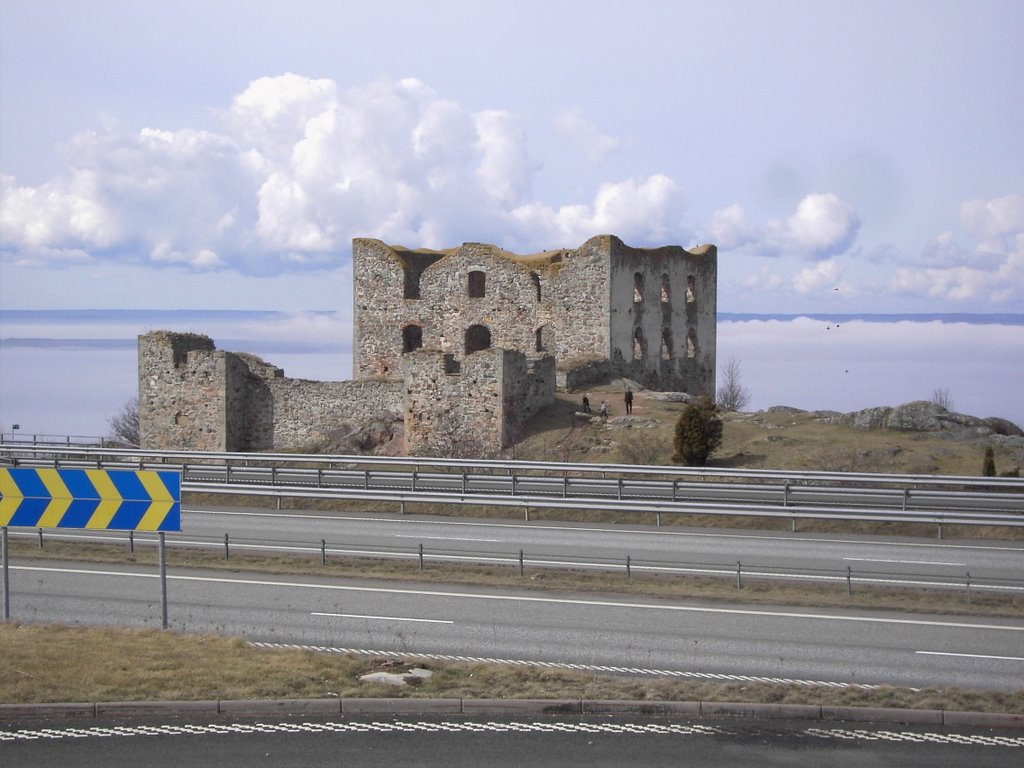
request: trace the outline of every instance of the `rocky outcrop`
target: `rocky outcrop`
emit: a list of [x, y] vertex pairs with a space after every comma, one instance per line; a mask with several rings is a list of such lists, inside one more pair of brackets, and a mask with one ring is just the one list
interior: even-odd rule
[[855, 429], [886, 429], [911, 432], [944, 432], [960, 437], [986, 437], [994, 435], [1020, 436], [1024, 434], [1018, 426], [1007, 420], [994, 418], [984, 419], [951, 411], [931, 401], [914, 401], [895, 407], [876, 407], [846, 414], [822, 413], [820, 420], [830, 423], [844, 423]]

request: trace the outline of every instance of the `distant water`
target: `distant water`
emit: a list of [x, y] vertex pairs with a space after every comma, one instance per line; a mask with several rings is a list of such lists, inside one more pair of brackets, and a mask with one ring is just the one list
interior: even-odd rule
[[[1024, 424], [1024, 314], [980, 315], [761, 315], [719, 313], [718, 358], [720, 367], [733, 355], [740, 361], [742, 383], [751, 391], [750, 411], [783, 404], [811, 410], [850, 411], [929, 398], [937, 387], [949, 390], [956, 410], [976, 416], [998, 416]], [[109, 434], [108, 421], [137, 391], [136, 335], [157, 329], [198, 332], [213, 336], [218, 348], [257, 354], [296, 378], [339, 380], [351, 377], [351, 319], [332, 312], [283, 313], [266, 311], [0, 310], [0, 427], [7, 433], [16, 422], [22, 434], [102, 436]]]

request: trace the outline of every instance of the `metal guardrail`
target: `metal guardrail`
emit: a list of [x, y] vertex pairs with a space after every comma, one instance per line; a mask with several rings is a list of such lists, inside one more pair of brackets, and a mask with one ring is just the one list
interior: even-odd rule
[[341, 456], [200, 453], [171, 451], [141, 453], [133, 450], [38, 447], [27, 451], [3, 447], [0, 455], [17, 464], [75, 467], [162, 469], [182, 461], [183, 492], [277, 497], [279, 508], [283, 498], [328, 498], [369, 501], [405, 502], [518, 507], [529, 520], [530, 509], [599, 509], [608, 511], [653, 513], [660, 526], [662, 514], [699, 514], [785, 518], [793, 521], [813, 518], [932, 524], [942, 525], [988, 525], [1024, 527], [1024, 482], [1019, 478], [986, 478], [951, 476], [913, 476], [614, 465]]
[[935, 486], [1000, 488], [1024, 493], [1024, 478], [909, 474], [866, 473], [748, 469], [662, 465], [600, 464], [506, 460], [279, 453], [175, 451], [122, 448], [105, 448], [45, 445], [5, 445], [0, 445], [0, 456], [14, 462], [31, 457], [54, 459], [74, 457], [88, 461], [104, 461], [138, 463], [206, 464], [228, 466], [308, 465], [326, 467], [392, 467], [418, 471], [426, 469], [487, 470], [507, 474], [547, 473], [552, 474], [617, 476], [650, 475], [685, 478], [702, 481], [715, 480], [757, 479], [778, 484], [853, 484], [913, 487]]
[[[787, 568], [740, 561], [677, 561], [637, 559], [626, 553], [618, 558], [582, 558], [578, 556], [494, 550], [458, 551], [423, 545], [376, 547], [367, 545], [347, 546], [339, 542], [291, 540], [270, 540], [224, 536], [220, 538], [173, 533], [165, 537], [167, 547], [215, 550], [228, 560], [240, 551], [317, 557], [323, 566], [333, 557], [346, 557], [416, 561], [421, 571], [431, 563], [467, 563], [517, 567], [520, 575], [525, 575], [525, 568], [564, 568], [582, 570], [621, 572], [629, 580], [635, 572], [726, 579], [734, 582], [741, 589], [745, 580], [780, 581], [845, 585], [849, 594], [855, 586], [912, 587], [964, 591], [969, 603], [972, 590], [1024, 594], [1024, 579], [973, 576], [970, 572], [941, 574], [929, 573], [895, 573], [852, 568]], [[109, 532], [97, 533], [46, 531], [40, 529], [36, 532], [13, 532], [12, 536], [37, 539], [40, 550], [45, 548], [45, 541], [85, 539], [126, 544], [133, 553], [137, 545], [156, 545], [156, 538], [147, 534], [116, 535]]]
[[33, 446], [50, 447], [59, 446], [63, 447], [104, 448], [115, 448], [134, 447], [119, 440], [107, 437], [64, 435], [30, 434], [17, 431], [0, 433], [0, 446]]

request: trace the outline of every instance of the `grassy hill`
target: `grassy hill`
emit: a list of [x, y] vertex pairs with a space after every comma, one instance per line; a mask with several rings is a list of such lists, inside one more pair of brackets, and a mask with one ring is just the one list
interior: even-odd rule
[[[837, 421], [834, 414], [779, 407], [752, 413], [723, 413], [723, 445], [711, 458], [709, 466], [766, 469], [846, 471], [915, 474], [981, 475], [985, 447], [993, 446], [998, 474], [1024, 468], [1024, 438], [967, 436], [953, 431], [910, 431], [887, 429], [858, 429]], [[509, 458], [587, 463], [671, 464], [674, 427], [685, 404], [656, 399], [656, 393], [637, 392], [632, 416], [625, 416], [622, 383], [613, 383], [588, 392], [594, 411], [602, 399], [609, 401], [609, 420], [579, 416], [581, 394], [557, 393], [556, 402], [537, 415], [526, 428], [522, 441], [504, 453]]]

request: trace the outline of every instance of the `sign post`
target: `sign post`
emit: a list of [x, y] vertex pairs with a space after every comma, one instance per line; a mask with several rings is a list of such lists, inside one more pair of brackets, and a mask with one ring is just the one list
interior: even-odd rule
[[181, 472], [177, 470], [123, 470], [32, 468], [2, 468], [0, 472], [0, 526], [2, 533], [4, 620], [10, 619], [8, 567], [8, 526], [38, 528], [145, 531], [158, 533], [161, 586], [162, 627], [168, 629], [165, 545], [165, 531], [181, 531]]

